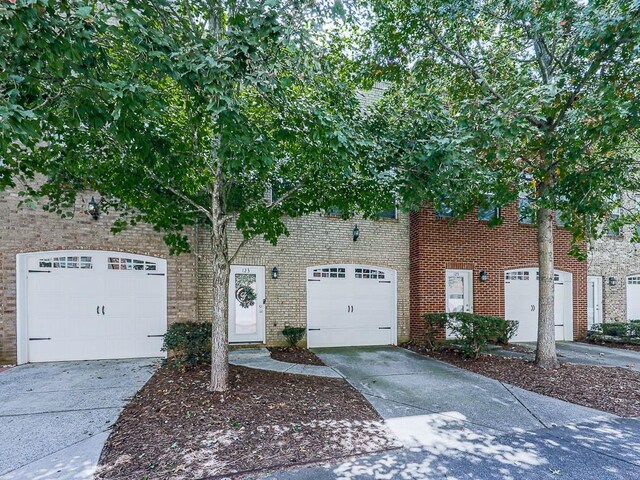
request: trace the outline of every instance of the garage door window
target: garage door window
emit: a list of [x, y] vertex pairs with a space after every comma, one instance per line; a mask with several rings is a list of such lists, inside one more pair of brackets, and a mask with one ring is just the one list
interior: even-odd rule
[[156, 270], [156, 263], [137, 259], [117, 257], [108, 257], [108, 270], [117, 270], [154, 271]]
[[338, 267], [330, 267], [326, 268], [319, 268], [313, 270], [313, 278], [346, 278], [346, 269]]
[[529, 272], [527, 271], [517, 271], [513, 272], [507, 272], [505, 275], [505, 279], [508, 280], [520, 280], [524, 281], [529, 280]]
[[628, 280], [628, 284], [631, 285], [640, 285], [640, 276], [636, 276], [634, 277], [629, 277]]
[[355, 278], [360, 279], [384, 279], [385, 275], [383, 271], [373, 269], [361, 268], [355, 268]]
[[40, 259], [39, 262], [39, 267], [42, 268], [69, 269], [92, 269], [92, 257], [88, 256], [65, 256], [63, 257], [56, 257]]

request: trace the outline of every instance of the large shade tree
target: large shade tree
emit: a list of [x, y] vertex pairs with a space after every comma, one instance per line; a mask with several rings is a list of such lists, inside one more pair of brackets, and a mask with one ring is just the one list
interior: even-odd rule
[[[536, 0], [494, 0], [462, 1], [440, 0], [364, 1], [368, 21], [366, 49], [363, 59], [372, 78], [388, 78], [395, 83], [374, 121], [374, 128], [381, 133], [378, 155], [394, 166], [399, 187], [406, 204], [416, 208], [424, 199], [453, 210], [458, 216], [470, 212], [475, 205], [498, 206], [525, 196], [524, 205], [536, 217], [540, 274], [537, 364], [543, 367], [557, 366], [554, 330], [554, 251], [553, 224], [554, 212], [558, 210], [574, 239], [573, 255], [584, 255], [583, 240], [597, 236], [619, 198], [617, 191], [638, 188], [637, 148], [640, 117], [640, 3], [636, 0]], [[615, 219], [619, 223], [638, 220], [634, 211]]]
[[[34, 173], [46, 173], [46, 181], [30, 189], [29, 194], [47, 198], [45, 207], [64, 214], [79, 192], [88, 189], [101, 194], [101, 208], [118, 213], [117, 230], [142, 221], [163, 232], [174, 254], [189, 249], [189, 227], [199, 221], [209, 227], [213, 276], [212, 391], [227, 389], [227, 304], [230, 266], [239, 250], [229, 251], [229, 229], [239, 229], [245, 242], [258, 235], [273, 243], [287, 231], [283, 217], [304, 215], [333, 207], [346, 212], [373, 212], [385, 206], [385, 189], [366, 161], [371, 144], [362, 128], [362, 112], [342, 49], [342, 38], [329, 33], [338, 31], [338, 20], [329, 20], [330, 8], [320, 3], [299, 1], [199, 1], [144, 0], [133, 2], [19, 2], [2, 13], [1, 33], [12, 36], [9, 43], [16, 62], [7, 62], [0, 90], [19, 131], [26, 117], [31, 128], [14, 141], [3, 137], [3, 155], [13, 183], [31, 184]], [[78, 18], [83, 33], [77, 43], [69, 39], [70, 57], [62, 75], [48, 63], [35, 70], [32, 63], [40, 54], [29, 43], [57, 22], [66, 25], [65, 20]], [[23, 28], [26, 41], [18, 41]]]

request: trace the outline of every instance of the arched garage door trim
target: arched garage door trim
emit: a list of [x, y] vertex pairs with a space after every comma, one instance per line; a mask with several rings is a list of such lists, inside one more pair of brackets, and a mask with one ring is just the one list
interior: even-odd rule
[[309, 347], [365, 345], [397, 345], [397, 272], [393, 269], [380, 266], [361, 264], [326, 264], [306, 267], [307, 291], [307, 340]]
[[[121, 324], [135, 328], [145, 328], [144, 340], [132, 339], [128, 348], [109, 350], [108, 341], [98, 342], [101, 332], [97, 331], [93, 334], [98, 347], [102, 347], [109, 356], [101, 357], [100, 352], [88, 352], [86, 357], [121, 358], [128, 356], [163, 356], [159, 349], [167, 324], [167, 262], [162, 258], [108, 250], [56, 250], [21, 253], [16, 256], [16, 311], [17, 363], [40, 361], [46, 354], [38, 353], [33, 338], [41, 337], [48, 341], [49, 335], [31, 331], [39, 328], [32, 324], [38, 305], [35, 301], [39, 290], [48, 288], [59, 289], [69, 288], [62, 293], [70, 292], [74, 298], [85, 292], [92, 297], [84, 299], [88, 305], [77, 306], [75, 301], [67, 299], [54, 306], [45, 305], [40, 311], [54, 313], [65, 307], [83, 311], [79, 315], [88, 318], [85, 325], [81, 320], [80, 325], [89, 328], [99, 318], [103, 322], [95, 325], [107, 332], [120, 332]], [[140, 322], [130, 322], [130, 318], [145, 319]], [[66, 359], [53, 356], [50, 361]], [[56, 299], [55, 292], [50, 292], [52, 300]], [[84, 311], [90, 308], [92, 313], [88, 316]], [[69, 315], [62, 314], [63, 323]], [[78, 333], [72, 328], [66, 330]], [[76, 342], [81, 343], [79, 335]], [[104, 305], [105, 313], [100, 310]], [[61, 274], [65, 276], [52, 277]]]

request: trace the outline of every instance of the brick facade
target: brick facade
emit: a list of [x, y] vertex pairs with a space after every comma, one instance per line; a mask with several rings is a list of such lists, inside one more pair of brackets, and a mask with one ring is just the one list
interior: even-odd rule
[[[301, 218], [289, 219], [285, 222], [291, 235], [280, 239], [276, 247], [260, 239], [255, 239], [245, 245], [234, 263], [238, 265], [264, 266], [266, 271], [266, 328], [267, 344], [284, 344], [285, 340], [281, 333], [285, 325], [306, 326], [306, 267], [327, 264], [365, 264], [391, 268], [397, 270], [397, 292], [398, 342], [406, 341], [409, 337], [409, 230], [408, 215], [400, 214], [397, 220], [383, 219], [375, 221], [358, 219], [344, 220], [330, 216], [316, 214]], [[199, 318], [211, 319], [211, 268], [208, 232], [201, 228], [199, 238]], [[230, 250], [234, 250], [242, 238], [234, 230], [230, 236]], [[356, 243], [352, 238], [352, 229], [357, 222], [361, 235]], [[270, 273], [274, 265], [279, 268], [279, 279], [272, 279]]]
[[0, 194], [0, 363], [15, 363], [17, 354], [16, 323], [16, 254], [52, 250], [78, 249], [109, 250], [159, 257], [167, 259], [168, 322], [191, 320], [196, 316], [196, 289], [195, 256], [187, 254], [171, 257], [161, 235], [148, 226], [140, 225], [115, 235], [110, 232], [112, 221], [109, 215], [103, 215], [95, 222], [86, 212], [85, 199], [79, 199], [74, 218], [64, 219], [38, 208], [18, 207], [20, 197], [12, 190]]
[[[445, 311], [445, 270], [450, 269], [464, 269], [473, 271], [473, 311], [480, 314], [504, 316], [504, 274], [506, 270], [528, 267], [537, 267], [537, 249], [536, 230], [533, 226], [519, 223], [516, 205], [500, 209], [504, 222], [501, 226], [490, 228], [473, 214], [461, 219], [438, 218], [432, 209], [426, 208], [410, 214], [411, 311], [411, 339], [424, 340], [424, 324], [422, 319], [423, 313], [439, 313]], [[567, 255], [572, 236], [560, 228], [554, 227], [556, 269], [571, 272], [573, 276], [573, 306], [574, 338], [582, 337], [586, 331], [586, 296], [587, 264]], [[479, 272], [485, 270], [489, 275], [488, 282], [477, 281]]]
[[[168, 322], [211, 319], [211, 286], [210, 255], [207, 251], [209, 239], [205, 226], [197, 228], [199, 242], [192, 243], [193, 253], [171, 256], [160, 234], [148, 226], [140, 225], [115, 235], [110, 232], [113, 217], [103, 214], [96, 222], [86, 214], [86, 198], [79, 199], [74, 218], [64, 219], [38, 208], [18, 207], [20, 198], [14, 190], [0, 194], [0, 325], [0, 363], [14, 363], [16, 359], [16, 254], [41, 251], [75, 249], [110, 250], [167, 258]], [[286, 221], [291, 235], [281, 239], [276, 247], [257, 238], [245, 246], [235, 264], [264, 266], [266, 271], [266, 299], [267, 344], [281, 344], [285, 340], [280, 333], [285, 324], [305, 326], [306, 322], [306, 266], [333, 263], [359, 263], [394, 268], [398, 274], [398, 340], [403, 341], [409, 338], [409, 277], [408, 216], [400, 215], [398, 220], [384, 219], [377, 221], [361, 220], [344, 220], [331, 216], [314, 215]], [[237, 231], [230, 231], [230, 249], [234, 249], [242, 239]], [[352, 229], [357, 221], [361, 234], [357, 242], [352, 241]], [[270, 278], [270, 269], [277, 265], [281, 275], [276, 281]]]
[[[604, 322], [627, 322], [627, 277], [640, 273], [640, 244], [630, 242], [636, 226], [630, 225], [621, 228], [618, 235], [606, 235], [599, 239], [592, 242], [590, 246], [588, 261], [588, 275], [602, 277], [602, 318]], [[631, 212], [636, 211], [638, 207], [638, 201], [635, 194], [626, 194], [622, 197], [624, 209]], [[616, 285], [609, 285], [609, 277], [615, 278]]]

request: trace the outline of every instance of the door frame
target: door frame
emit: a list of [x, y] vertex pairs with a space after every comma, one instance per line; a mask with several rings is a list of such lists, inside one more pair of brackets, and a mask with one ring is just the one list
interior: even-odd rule
[[168, 275], [167, 260], [163, 258], [123, 251], [90, 249], [63, 249], [59, 250], [53, 250], [33, 251], [16, 254], [16, 331], [17, 365], [29, 363], [28, 304], [27, 271], [29, 259], [34, 256], [52, 256], [56, 255], [61, 256], [79, 256], [99, 254], [104, 254], [106, 258], [111, 255], [133, 256], [162, 264], [164, 269], [164, 282], [163, 291], [165, 318], [168, 327]]
[[[265, 266], [257, 265], [231, 265], [230, 267], [228, 300], [227, 327], [227, 340], [228, 344], [238, 345], [259, 344], [266, 344], [266, 289]], [[259, 310], [262, 304], [262, 329], [259, 324], [257, 333], [261, 334], [261, 339], [256, 340], [236, 341], [232, 342], [230, 333], [232, 308], [231, 309], [232, 299], [235, 299], [232, 293], [231, 283], [233, 278], [234, 268], [237, 269], [247, 268], [260, 270], [256, 282], [258, 285], [262, 284], [263, 296], [260, 300], [259, 295], [258, 297], [259, 301], [257, 305]], [[235, 314], [235, 307], [233, 310]]]
[[469, 298], [469, 310], [462, 310], [468, 313], [473, 313], [474, 309], [474, 297], [473, 293], [474, 288], [473, 281], [474, 271], [467, 269], [445, 269], [445, 307], [444, 309], [446, 313], [451, 313], [448, 310], [448, 306], [449, 284], [448, 280], [451, 273], [457, 272], [464, 275], [468, 280], [466, 284], [465, 291], [465, 295], [468, 290]]
[[[592, 325], [588, 324], [589, 319], [587, 314], [587, 326], [588, 330], [593, 324], [602, 323], [603, 313], [602, 309], [603, 293], [603, 276], [587, 276], [587, 288], [589, 288], [591, 283], [595, 284], [594, 285], [594, 296], [593, 300], [594, 304], [593, 306], [594, 310], [593, 321]], [[596, 304], [598, 308], [596, 312]], [[588, 293], [587, 298], [588, 300]]]
[[[374, 265], [354, 263], [337, 263], [333, 264], [323, 264], [307, 266], [305, 269], [305, 314], [305, 326], [307, 330], [307, 336], [309, 326], [308, 322], [309, 316], [309, 293], [308, 282], [311, 277], [313, 270], [321, 268], [344, 267], [347, 269], [345, 274], [349, 275], [350, 270], [353, 274], [356, 268], [367, 268], [371, 269], [384, 270], [386, 274], [391, 274], [393, 287], [392, 290], [393, 314], [391, 320], [391, 345], [396, 346], [398, 342], [398, 293], [397, 270], [380, 265]], [[314, 347], [308, 345], [309, 349]], [[307, 340], [308, 343], [308, 335]]]

